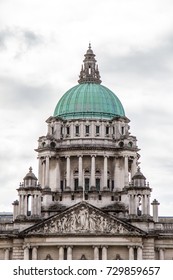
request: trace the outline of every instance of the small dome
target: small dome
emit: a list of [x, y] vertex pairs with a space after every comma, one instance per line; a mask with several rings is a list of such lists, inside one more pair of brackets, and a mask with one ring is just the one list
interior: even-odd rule
[[55, 109], [54, 113], [54, 117], [61, 117], [64, 119], [76, 119], [80, 118], [103, 119], [111, 119], [115, 117], [125, 117], [125, 113], [122, 105], [120, 101], [116, 95], [110, 90], [106, 87], [102, 85], [95, 83], [84, 83], [77, 85], [67, 91], [62, 97], [59, 101]]
[[139, 166], [138, 169], [134, 176], [133, 175], [132, 180], [137, 179], [144, 179], [145, 181], [146, 178], [142, 173], [140, 170]]
[[24, 178], [24, 180], [33, 179], [33, 180], [37, 180], [36, 176], [35, 175], [32, 171], [32, 167], [29, 168], [29, 174], [28, 172]]

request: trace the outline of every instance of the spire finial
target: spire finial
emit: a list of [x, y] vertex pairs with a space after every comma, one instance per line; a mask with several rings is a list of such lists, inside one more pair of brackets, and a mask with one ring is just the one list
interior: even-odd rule
[[30, 167], [29, 170], [30, 173], [32, 173], [32, 167]]
[[85, 58], [83, 61], [84, 63], [80, 73], [79, 80], [78, 79], [79, 84], [86, 83], [95, 83], [99, 84], [101, 83], [99, 70], [98, 69], [98, 65], [96, 65], [96, 62], [95, 55], [92, 50], [91, 48], [91, 44], [89, 41], [89, 46], [87, 51], [85, 55], [84, 54]]

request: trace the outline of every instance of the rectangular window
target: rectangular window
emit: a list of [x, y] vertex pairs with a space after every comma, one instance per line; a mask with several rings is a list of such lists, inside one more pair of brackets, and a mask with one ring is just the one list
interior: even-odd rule
[[63, 180], [62, 181], [61, 179], [60, 184], [61, 191], [63, 191], [64, 187]]
[[88, 134], [89, 134], [89, 125], [86, 125], [85, 128], [85, 133]]
[[96, 190], [99, 191], [100, 191], [100, 178], [96, 178]]
[[109, 126], [106, 126], [106, 135], [110, 134], [109, 133]]
[[74, 189], [77, 190], [78, 188], [78, 178], [75, 178], [74, 181]]
[[122, 135], [124, 135], [125, 129], [124, 127], [121, 127], [121, 131]]
[[89, 178], [85, 178], [85, 191], [89, 191]]
[[96, 135], [99, 135], [100, 131], [100, 126], [96, 125]]
[[61, 126], [61, 137], [63, 134], [63, 126]]
[[70, 135], [70, 127], [68, 125], [66, 128], [66, 134], [69, 135]]
[[75, 131], [76, 135], [79, 135], [79, 125], [76, 125], [75, 127]]

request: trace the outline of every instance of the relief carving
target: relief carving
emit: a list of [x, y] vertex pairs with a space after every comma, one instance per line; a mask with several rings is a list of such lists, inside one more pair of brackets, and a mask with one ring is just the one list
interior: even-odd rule
[[85, 205], [72, 211], [68, 213], [64, 213], [64, 215], [53, 219], [44, 224], [43, 228], [38, 228], [32, 231], [33, 234], [33, 232], [37, 233], [41, 232], [46, 233], [82, 233], [86, 232], [90, 233], [94, 232], [97, 233], [123, 233], [128, 231], [122, 226], [122, 224], [112, 218], [101, 216], [97, 211], [92, 208], [88, 207]]

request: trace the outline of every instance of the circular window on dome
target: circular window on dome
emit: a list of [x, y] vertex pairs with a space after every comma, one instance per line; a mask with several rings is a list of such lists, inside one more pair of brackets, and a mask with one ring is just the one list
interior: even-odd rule
[[124, 147], [124, 142], [120, 141], [122, 142], [119, 142], [119, 147], [122, 147], [120, 148]]

